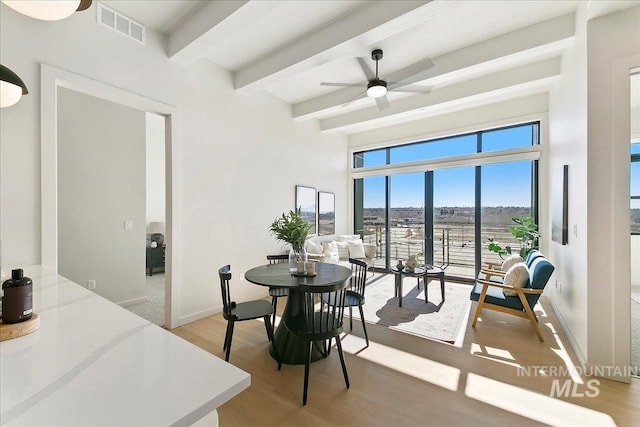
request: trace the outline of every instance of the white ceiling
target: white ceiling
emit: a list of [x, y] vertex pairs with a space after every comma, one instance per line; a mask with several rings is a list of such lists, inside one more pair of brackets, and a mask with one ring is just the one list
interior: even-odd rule
[[[560, 72], [559, 58], [565, 48], [574, 42], [574, 14], [579, 1], [476, 1], [439, 0], [429, 1], [338, 0], [171, 1], [110, 0], [101, 2], [142, 24], [167, 36], [167, 54], [171, 60], [189, 66], [200, 60], [210, 61], [232, 73], [235, 91], [248, 96], [264, 90], [292, 105], [292, 116], [298, 120], [319, 119], [322, 130], [353, 133], [417, 119], [422, 117], [547, 91]], [[388, 108], [379, 109], [374, 100], [364, 96], [367, 79], [356, 58], [361, 58], [375, 71], [375, 64], [371, 59], [371, 49], [384, 49], [384, 56], [379, 65], [379, 77], [390, 79], [407, 67], [413, 83], [430, 89], [429, 93], [388, 92]], [[588, 16], [594, 17], [637, 4], [631, 1], [591, 1], [588, 6]], [[362, 89], [322, 86], [320, 82], [363, 83]], [[433, 67], [424, 69], [429, 60], [433, 60]]]

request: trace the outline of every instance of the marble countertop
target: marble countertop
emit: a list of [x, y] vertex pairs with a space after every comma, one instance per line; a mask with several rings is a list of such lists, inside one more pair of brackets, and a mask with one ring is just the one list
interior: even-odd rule
[[25, 274], [34, 280], [34, 311], [40, 315], [40, 329], [34, 333], [0, 343], [0, 425], [128, 426], [191, 425], [248, 387], [251, 383], [249, 374], [59, 275], [48, 273], [40, 267], [25, 268]]

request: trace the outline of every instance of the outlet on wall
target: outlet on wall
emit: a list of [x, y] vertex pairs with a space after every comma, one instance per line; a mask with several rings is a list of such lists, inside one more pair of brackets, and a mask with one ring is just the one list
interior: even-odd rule
[[96, 280], [88, 280], [87, 283], [87, 288], [90, 290], [95, 290], [96, 288]]

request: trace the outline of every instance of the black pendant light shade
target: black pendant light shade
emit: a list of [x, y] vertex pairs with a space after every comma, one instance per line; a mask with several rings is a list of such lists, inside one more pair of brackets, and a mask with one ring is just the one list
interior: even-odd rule
[[76, 10], [77, 12], [82, 11], [87, 9], [91, 6], [92, 2], [92, 0], [81, 0], [80, 3], [80, 4]]
[[[21, 96], [29, 93], [23, 81], [12, 71], [8, 68], [0, 64], [0, 107], [6, 107], [14, 104], [19, 100]], [[18, 88], [21, 88], [21, 95], [20, 94]]]

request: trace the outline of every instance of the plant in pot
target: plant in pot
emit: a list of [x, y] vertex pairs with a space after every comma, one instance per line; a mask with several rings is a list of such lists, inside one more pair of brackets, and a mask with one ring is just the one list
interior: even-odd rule
[[289, 255], [289, 266], [290, 272], [296, 272], [298, 261], [306, 262], [305, 242], [311, 226], [302, 217], [300, 207], [295, 211], [290, 211], [286, 214], [284, 213], [273, 221], [269, 229], [271, 234], [275, 236], [277, 240], [290, 244], [291, 248]]
[[[520, 243], [519, 255], [523, 258], [533, 249], [537, 249], [540, 236], [537, 224], [533, 223], [533, 218], [529, 217], [512, 217], [512, 221], [518, 225], [509, 227], [509, 231]], [[490, 239], [491, 242], [488, 246], [488, 250], [497, 253], [502, 260], [503, 255], [508, 255], [512, 254], [512, 250], [511, 246], [507, 246], [503, 247], [495, 243]]]

